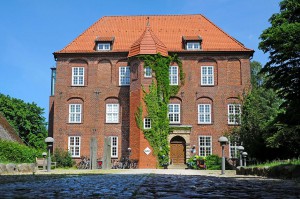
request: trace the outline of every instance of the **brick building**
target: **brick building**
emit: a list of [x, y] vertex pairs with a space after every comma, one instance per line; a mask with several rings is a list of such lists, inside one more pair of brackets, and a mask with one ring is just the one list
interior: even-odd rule
[[[96, 140], [97, 157], [103, 157], [104, 137], [111, 137], [111, 157], [116, 160], [129, 155], [128, 148], [131, 148], [131, 159], [139, 159], [139, 168], [154, 168], [158, 165], [150, 145], [137, 125], [135, 119], [135, 112], [143, 99], [142, 84], [145, 88], [152, 82], [153, 76], [151, 69], [144, 66], [142, 61], [136, 58], [137, 55], [159, 53], [164, 56], [176, 53], [181, 60], [185, 78], [185, 83], [176, 96], [171, 97], [169, 107], [170, 126], [175, 127], [169, 135], [170, 151], [170, 158], [173, 164], [182, 164], [189, 158], [193, 147], [196, 154], [203, 156], [214, 154], [221, 155], [221, 149], [217, 139], [226, 132], [228, 128], [238, 124], [240, 109], [240, 96], [250, 87], [250, 59], [254, 51], [249, 49], [226, 33], [202, 15], [158, 15], [154, 16], [119, 16], [103, 17], [80, 35], [63, 49], [54, 53], [57, 67], [52, 69], [52, 86], [50, 100], [49, 135], [54, 137], [55, 141], [54, 148], [69, 149], [74, 159], [90, 155], [90, 147], [91, 139]], [[176, 85], [180, 82], [178, 65], [170, 65], [170, 84]], [[151, 128], [151, 119], [144, 118], [144, 128]], [[151, 149], [150, 154], [145, 153], [145, 149]], [[230, 151], [228, 146], [226, 155]]]

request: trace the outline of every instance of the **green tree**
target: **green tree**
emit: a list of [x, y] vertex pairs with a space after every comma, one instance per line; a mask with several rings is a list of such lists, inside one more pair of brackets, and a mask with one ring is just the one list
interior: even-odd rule
[[300, 83], [299, 79], [300, 75], [300, 22], [300, 0], [283, 0], [280, 4], [280, 13], [273, 14], [269, 20], [272, 26], [264, 30], [260, 37], [261, 41], [258, 47], [265, 53], [269, 53], [269, 60], [261, 71], [269, 77], [266, 82], [266, 86], [273, 89], [278, 92], [279, 96], [285, 100], [283, 105], [286, 109], [285, 116], [277, 119], [282, 119], [282, 122], [291, 125], [300, 125]]
[[263, 82], [265, 81], [265, 77], [260, 73], [262, 66], [259, 62], [253, 61], [251, 64], [251, 74], [252, 90], [245, 96], [243, 100], [242, 113], [242, 120], [240, 128], [233, 129], [233, 133], [237, 135], [247, 151], [251, 157], [256, 157], [257, 159], [262, 161], [268, 158], [271, 158], [272, 154], [276, 154], [277, 149], [268, 145], [266, 141], [271, 134], [270, 131], [270, 127], [274, 122], [274, 120], [282, 110], [280, 108], [282, 101], [272, 89], [265, 88]]
[[43, 117], [44, 109], [40, 108], [34, 103], [26, 103], [22, 100], [14, 98], [1, 94], [0, 95], [0, 111], [4, 116], [10, 124], [16, 131], [21, 139], [29, 146], [36, 147], [34, 148], [43, 149], [47, 147], [44, 141], [47, 135], [47, 132], [45, 118]]

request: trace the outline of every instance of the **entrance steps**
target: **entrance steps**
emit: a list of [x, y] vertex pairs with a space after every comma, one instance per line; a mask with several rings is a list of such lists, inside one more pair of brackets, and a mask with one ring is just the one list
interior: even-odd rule
[[187, 165], [185, 164], [172, 164], [168, 166], [168, 169], [186, 169], [187, 167]]

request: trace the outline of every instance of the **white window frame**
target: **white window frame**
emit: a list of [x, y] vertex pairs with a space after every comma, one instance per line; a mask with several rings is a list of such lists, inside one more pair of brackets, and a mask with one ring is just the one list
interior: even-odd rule
[[178, 85], [178, 66], [169, 66], [169, 77], [170, 85]]
[[[199, 156], [204, 156], [204, 157], [212, 154], [212, 136], [199, 136], [198, 145], [199, 143]], [[200, 142], [202, 141], [201, 138], [203, 138], [204, 139], [202, 143]], [[209, 142], [208, 143], [207, 138], [209, 138]]]
[[98, 51], [110, 51], [111, 49], [111, 44], [109, 43], [98, 43], [97, 48]]
[[228, 104], [228, 124], [233, 125], [239, 125], [241, 122], [241, 105], [239, 104]]
[[118, 137], [116, 136], [111, 136], [111, 158], [118, 158]]
[[[187, 42], [186, 45], [186, 49], [189, 50], [200, 50], [200, 42]], [[198, 44], [198, 48], [197, 46]]]
[[151, 67], [147, 66], [144, 68], [144, 77], [149, 78], [153, 77], [152, 76], [152, 71]]
[[[210, 86], [214, 85], [214, 66], [201, 66], [201, 85], [206, 86]], [[209, 74], [209, 71], [211, 71], [211, 74]]]
[[123, 67], [119, 67], [119, 85], [122, 86], [126, 86], [130, 85], [130, 67], [128, 66], [121, 66]]
[[69, 136], [68, 139], [68, 150], [72, 158], [73, 157], [80, 157], [80, 153], [81, 141], [81, 137], [79, 136]]
[[[69, 104], [69, 123], [81, 123], [82, 119], [81, 120], [82, 116], [82, 104]], [[73, 107], [75, 108], [72, 108]]]
[[[212, 114], [211, 108], [211, 104], [198, 104], [198, 124], [211, 124], [211, 112]], [[201, 107], [203, 107], [202, 111], [201, 113]], [[203, 118], [203, 121], [200, 120]]]
[[[168, 117], [171, 124], [176, 124], [180, 123], [180, 104], [169, 104], [168, 107]], [[175, 107], [178, 107], [178, 111], [175, 111]], [[170, 109], [171, 107], [171, 111], [170, 113]]]
[[72, 67], [72, 86], [84, 86], [84, 67]]
[[119, 123], [119, 104], [114, 103], [112, 104], [106, 104], [106, 123]]
[[230, 142], [229, 140], [229, 158], [237, 158], [238, 156], [237, 142]]
[[151, 119], [149, 118], [144, 118], [144, 129], [151, 129]]

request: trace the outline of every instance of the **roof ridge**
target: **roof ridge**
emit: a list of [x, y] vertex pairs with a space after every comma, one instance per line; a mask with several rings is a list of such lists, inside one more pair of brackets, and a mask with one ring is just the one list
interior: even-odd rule
[[151, 16], [149, 17], [154, 16], [203, 16], [200, 14], [151, 14], [147, 15], [142, 14], [140, 15], [110, 15], [112, 16], [107, 15], [102, 17], [102, 18], [107, 17], [115, 17], [117, 18], [122, 17], [137, 17], [139, 16], [144, 17]]
[[203, 15], [201, 13], [200, 15], [215, 27], [222, 32], [228, 37], [234, 41], [243, 48], [246, 49], [251, 50], [247, 48], [246, 48], [243, 43], [239, 42], [238, 40], [231, 36], [222, 29], [216, 25], [210, 20]]

